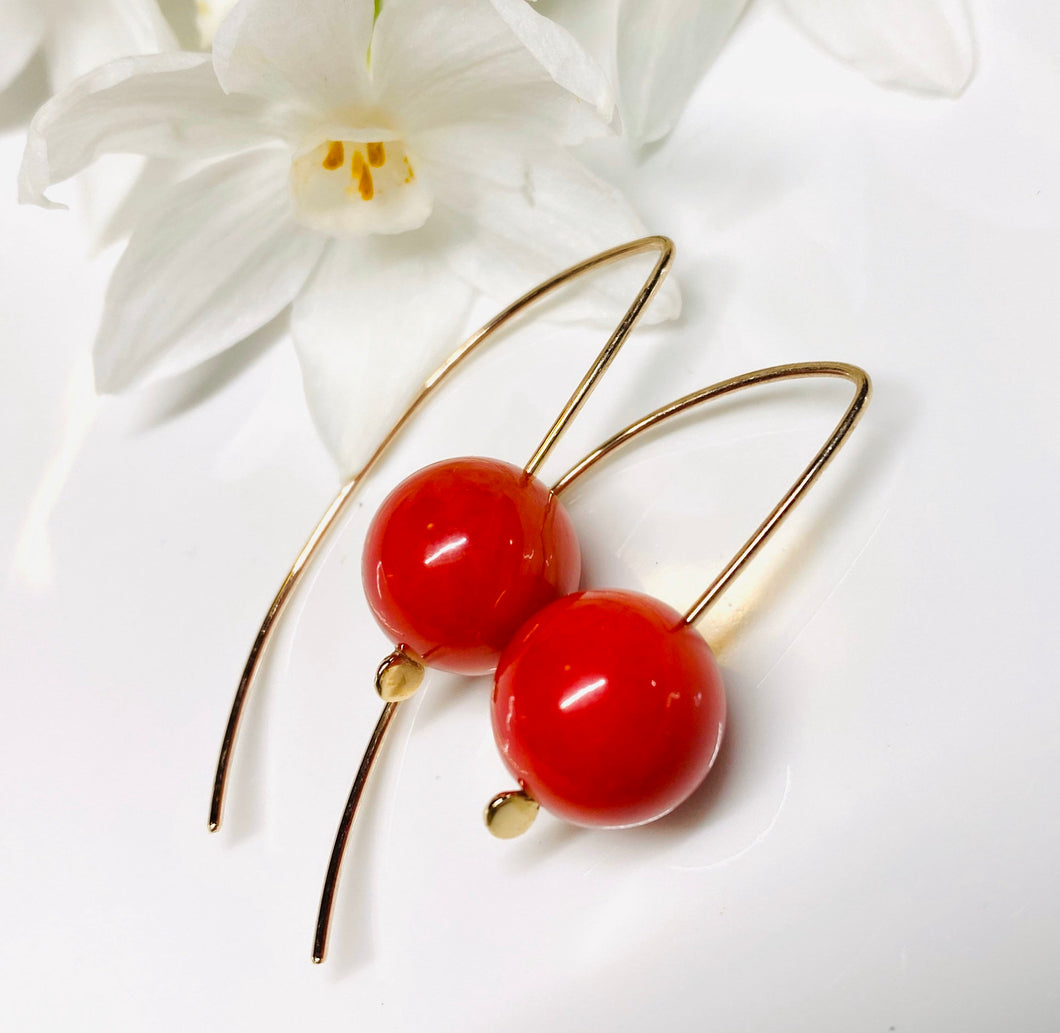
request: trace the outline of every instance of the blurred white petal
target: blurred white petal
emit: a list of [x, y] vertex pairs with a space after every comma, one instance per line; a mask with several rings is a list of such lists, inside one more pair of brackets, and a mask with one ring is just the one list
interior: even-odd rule
[[282, 151], [260, 150], [213, 164], [174, 189], [154, 216], [139, 223], [111, 280], [95, 353], [97, 386], [104, 391], [119, 391], [151, 375], [171, 374], [190, 368], [238, 342], [283, 310], [299, 292], [325, 246], [326, 237], [296, 226], [284, 175], [290, 161]]
[[783, 6], [822, 46], [876, 82], [932, 94], [959, 95], [974, 74], [975, 53], [971, 26], [964, 0], [782, 0]]
[[0, 25], [2, 32], [0, 43], [0, 91], [4, 90], [26, 66], [42, 42], [45, 28], [45, 19], [39, 6], [22, 0], [0, 0]]
[[49, 31], [45, 46], [52, 87], [61, 87], [83, 74], [113, 59], [176, 49], [177, 44], [174, 34], [154, 0], [67, 0], [50, 15]]
[[[450, 252], [454, 266], [476, 288], [499, 301], [508, 302], [560, 269], [607, 248], [647, 234], [647, 229], [619, 190], [597, 177], [563, 150], [522, 139], [517, 146], [500, 133], [470, 128], [454, 141], [439, 133], [420, 157], [426, 176], [430, 177], [438, 203], [457, 215]], [[613, 320], [618, 304], [631, 302], [628, 274], [602, 274], [584, 294], [578, 315]], [[678, 317], [681, 298], [675, 282], [670, 279], [644, 318], [654, 322]]]
[[619, 6], [616, 51], [622, 121], [625, 131], [635, 144], [644, 144], [661, 138], [671, 131], [699, 80], [718, 55], [747, 4], [747, 0], [622, 0]]
[[621, 0], [592, 0], [585, 2], [578, 0], [532, 0], [535, 10], [540, 14], [560, 24], [595, 58], [608, 73], [612, 72], [618, 4]]
[[29, 589], [43, 592], [52, 582], [53, 566], [50, 527], [51, 519], [95, 420], [98, 398], [95, 392], [89, 356], [85, 354], [73, 367], [65, 390], [62, 408], [63, 424], [59, 442], [43, 469], [32, 496], [16, 540], [12, 565], [12, 575]]
[[262, 116], [262, 103], [250, 98], [228, 98], [220, 88], [207, 55], [176, 52], [158, 55], [120, 59], [82, 77], [43, 105], [31, 123], [19, 179], [20, 201], [55, 207], [44, 195], [48, 187], [75, 174], [105, 153], [132, 153], [192, 161], [231, 152], [270, 139], [270, 132]]
[[468, 3], [464, 0], [385, 0], [372, 41], [372, 75], [374, 91], [399, 118], [402, 131], [411, 135], [421, 130], [471, 121], [516, 121], [532, 131], [544, 131], [564, 143], [577, 142], [606, 130], [594, 107], [559, 86], [538, 59], [523, 44], [491, 3]]
[[372, 0], [257, 0], [237, 5], [219, 27], [213, 39], [213, 55], [218, 78], [226, 92], [252, 94], [285, 102], [297, 102], [325, 111], [366, 105], [369, 99], [368, 52], [372, 37], [374, 10]]
[[557, 83], [594, 107], [604, 122], [611, 121], [615, 103], [614, 91], [600, 66], [566, 28], [535, 10], [524, 0], [492, 0], [494, 7], [512, 30]]
[[195, 21], [200, 46], [204, 49], [210, 48], [220, 25], [223, 20], [235, 5], [236, 0], [195, 0]]
[[472, 297], [469, 288], [449, 270], [447, 246], [429, 228], [402, 236], [333, 243], [292, 310], [292, 328], [303, 373], [307, 400], [320, 434], [345, 473], [359, 469], [431, 373], [459, 344]]

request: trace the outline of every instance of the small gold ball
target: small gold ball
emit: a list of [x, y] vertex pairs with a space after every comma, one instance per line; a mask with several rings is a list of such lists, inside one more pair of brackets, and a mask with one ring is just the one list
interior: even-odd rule
[[489, 832], [495, 837], [501, 839], [512, 839], [524, 834], [532, 825], [539, 811], [539, 803], [523, 790], [516, 790], [499, 793], [489, 802], [484, 811], [484, 819]]
[[421, 662], [408, 654], [403, 647], [399, 647], [380, 664], [376, 674], [375, 685], [378, 694], [386, 703], [403, 701], [411, 697], [419, 688], [424, 678], [424, 667]]

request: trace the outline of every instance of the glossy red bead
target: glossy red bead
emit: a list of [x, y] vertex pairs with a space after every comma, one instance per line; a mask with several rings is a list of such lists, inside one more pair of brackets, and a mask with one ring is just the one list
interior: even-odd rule
[[430, 666], [467, 674], [492, 672], [503, 648], [531, 614], [577, 588], [580, 575], [580, 553], [575, 531], [564, 508], [546, 486], [514, 465], [493, 459], [463, 458], [436, 463], [408, 477], [384, 500], [369, 529], [362, 562], [363, 585], [374, 616], [393, 641], [413, 648]]
[[661, 817], [685, 800], [703, 780], [714, 762], [724, 731], [726, 704], [720, 671], [705, 640], [670, 607], [652, 597], [625, 591], [586, 591], [562, 598], [531, 617], [504, 651], [496, 672], [492, 703], [493, 731], [504, 762], [518, 781], [545, 809], [574, 824], [610, 827], [637, 825]]

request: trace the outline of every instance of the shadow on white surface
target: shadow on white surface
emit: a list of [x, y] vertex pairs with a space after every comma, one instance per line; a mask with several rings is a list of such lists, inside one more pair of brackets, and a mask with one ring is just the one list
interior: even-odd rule
[[0, 132], [22, 129], [27, 127], [35, 112], [51, 95], [46, 66], [42, 55], [38, 52], [19, 76], [8, 88], [0, 94]]
[[287, 331], [287, 316], [285, 311], [245, 339], [211, 359], [186, 372], [155, 383], [142, 390], [145, 400], [137, 430], [150, 430], [160, 427], [188, 413], [218, 396], [228, 386], [261, 360], [264, 355], [281, 341]]
[[17, 582], [38, 594], [47, 590], [52, 582], [54, 572], [50, 531], [52, 517], [95, 420], [98, 402], [93, 386], [90, 362], [86, 355], [74, 363], [64, 395], [64, 419], [57, 446], [51, 455], [30, 498], [26, 513], [16, 537], [11, 564], [12, 577]]

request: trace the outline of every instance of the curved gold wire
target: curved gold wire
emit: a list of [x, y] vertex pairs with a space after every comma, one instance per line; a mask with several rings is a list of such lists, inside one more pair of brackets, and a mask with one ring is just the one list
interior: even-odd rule
[[860, 419], [871, 396], [871, 382], [866, 372], [859, 367], [839, 362], [810, 362], [769, 367], [726, 380], [689, 394], [652, 412], [614, 435], [564, 474], [553, 486], [552, 491], [559, 495], [604, 458], [633, 439], [666, 421], [697, 406], [752, 387], [774, 382], [815, 377], [844, 378], [855, 386], [854, 396], [829, 438], [778, 503], [703, 593], [684, 614], [684, 621], [692, 625], [702, 616], [747, 565], [798, 503], [834, 457]]
[[[664, 422], [697, 406], [749, 388], [773, 382], [814, 377], [835, 377], [849, 380], [855, 387], [854, 396], [829, 438], [767, 517], [683, 617], [687, 624], [697, 621], [746, 566], [813, 484], [856, 426], [871, 395], [871, 382], [863, 369], [846, 363], [813, 362], [776, 366], [735, 377], [696, 391], [652, 412], [614, 435], [568, 470], [553, 486], [552, 490], [559, 495], [603, 459], [635, 438]], [[394, 704], [387, 704], [361, 764], [342, 817], [330, 860], [321, 901], [314, 944], [313, 961], [320, 963], [325, 954], [336, 886], [344, 849], [360, 798]]]
[[[806, 493], [845, 442], [860, 419], [871, 396], [871, 380], [861, 367], [836, 362], [810, 362], [769, 367], [725, 380], [684, 396], [650, 413], [618, 432], [568, 470], [551, 488], [559, 495], [611, 453], [660, 424], [697, 406], [749, 388], [769, 383], [813, 377], [843, 378], [851, 382], [855, 389], [854, 396], [830, 436], [778, 503], [708, 587], [684, 614], [680, 623], [694, 624], [744, 569]], [[494, 835], [504, 838], [522, 834], [532, 823], [537, 812], [536, 801], [524, 790], [511, 790], [495, 795], [486, 807], [486, 825]], [[512, 810], [516, 812], [508, 819], [507, 812]], [[499, 823], [503, 831], [495, 830]]]
[[346, 509], [357, 489], [426, 400], [471, 354], [524, 311], [563, 286], [595, 270], [646, 252], [658, 252], [656, 262], [632, 304], [535, 452], [525, 470], [532, 474], [542, 463], [594, 389], [668, 274], [674, 256], [674, 243], [664, 236], [652, 235], [611, 248], [570, 267], [531, 289], [471, 335], [429, 378], [374, 451], [361, 470], [348, 479], [341, 488], [291, 566], [269, 608], [252, 645], [232, 703], [219, 754], [211, 798], [209, 829], [216, 832], [221, 824], [234, 746], [250, 689], [256, 679], [265, 651], [291, 596], [322, 543]]
[[[525, 467], [524, 472], [530, 477], [552, 450], [611, 364], [665, 277], [673, 256], [673, 245], [666, 237], [652, 237], [613, 249], [571, 268], [534, 289], [498, 316], [474, 337], [475, 343], [480, 343], [519, 311], [565, 283], [603, 265], [649, 249], [659, 249], [659, 256], [654, 267], [632, 303]], [[393, 711], [398, 702], [386, 704], [362, 760], [337, 829], [321, 896], [314, 938], [313, 962], [319, 964], [325, 959], [334, 905], [334, 900], [346, 845], [372, 766], [385, 737]]]
[[319, 964], [325, 959], [331, 916], [333, 912], [334, 898], [346, 845], [355, 814], [376, 756], [383, 742], [397, 706], [398, 702], [389, 702], [384, 705], [360, 764], [340, 822], [325, 878], [314, 939], [312, 962]]

